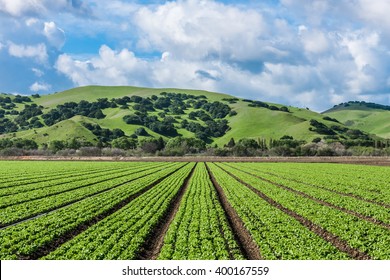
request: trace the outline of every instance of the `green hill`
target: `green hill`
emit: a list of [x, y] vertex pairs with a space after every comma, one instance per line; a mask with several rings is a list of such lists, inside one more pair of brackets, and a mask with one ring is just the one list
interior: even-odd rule
[[[87, 86], [38, 97], [16, 97], [8, 95], [0, 95], [0, 137], [30, 139], [42, 145], [54, 140], [68, 140], [76, 138], [95, 144], [102, 139], [109, 141], [120, 136], [121, 130], [126, 136], [133, 137], [138, 133], [138, 138], [153, 137], [157, 138], [161, 136], [166, 139], [178, 136], [196, 137], [214, 145], [223, 146], [232, 138], [237, 140], [242, 138], [267, 139], [279, 139], [285, 135], [291, 136], [295, 139], [310, 142], [316, 138], [339, 140], [356, 139], [356, 135], [349, 135], [349, 127], [321, 114], [305, 109], [236, 98], [229, 95], [205, 91], [167, 88], [157, 89], [123, 86], [117, 87]], [[168, 104], [161, 106], [167, 93], [171, 94]], [[338, 118], [338, 110], [326, 114]], [[129, 115], [133, 117], [127, 124], [123, 118]], [[140, 134], [139, 128], [146, 130], [146, 135]], [[142, 121], [133, 121], [134, 115]], [[362, 132], [359, 136], [369, 137]]]
[[338, 105], [329, 110], [324, 112], [323, 114], [337, 119], [348, 127], [355, 129], [359, 129], [386, 139], [390, 139], [390, 106], [387, 106], [373, 103], [361, 102], [346, 102]]

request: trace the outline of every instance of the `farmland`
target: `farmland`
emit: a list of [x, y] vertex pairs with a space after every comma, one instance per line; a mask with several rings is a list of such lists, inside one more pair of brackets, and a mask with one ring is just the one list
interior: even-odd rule
[[0, 161], [0, 259], [93, 259], [185, 259], [227, 260], [232, 259], [260, 259], [283, 260], [328, 259], [332, 260], [353, 259], [390, 259], [390, 167], [347, 164], [318, 163], [204, 162], [165, 162], [33, 161]]

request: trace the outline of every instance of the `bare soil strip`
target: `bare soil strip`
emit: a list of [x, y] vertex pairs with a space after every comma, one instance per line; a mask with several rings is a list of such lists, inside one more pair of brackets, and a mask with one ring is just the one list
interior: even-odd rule
[[180, 162], [292, 162], [315, 163], [335, 163], [352, 164], [377, 165], [390, 166], [390, 156], [357, 156], [335, 157], [221, 157], [200, 155], [198, 156], [170, 157], [140, 157], [136, 156], [132, 157], [80, 157], [38, 156], [20, 156], [0, 157], [0, 160], [17, 160], [32, 161], [36, 160], [51, 161], [130, 161], [153, 162], [158, 161], [163, 162], [167, 161]]
[[140, 196], [155, 186], [163, 180], [179, 170], [185, 166], [185, 164], [174, 171], [160, 178], [140, 191], [126, 198], [109, 209], [102, 213], [94, 217], [90, 220], [81, 224], [74, 229], [56, 238], [47, 244], [37, 249], [36, 251], [29, 255], [20, 255], [18, 259], [31, 260], [35, 260], [43, 257], [47, 255], [55, 250], [63, 244], [85, 231], [92, 226], [96, 224], [107, 217], [118, 211], [129, 203], [136, 198]]
[[336, 209], [364, 220], [380, 226], [390, 230], [390, 224], [388, 224], [382, 221], [376, 219], [372, 217], [368, 216], [362, 214], [333, 204], [319, 199], [305, 193], [301, 191], [296, 190], [287, 186], [277, 183], [257, 175], [242, 170], [235, 167], [231, 167], [233, 168], [247, 174], [259, 179], [263, 181], [291, 192], [314, 201], [319, 204]]
[[208, 170], [209, 177], [213, 184], [217, 192], [217, 196], [219, 201], [223, 208], [228, 221], [229, 225], [233, 232], [236, 241], [240, 248], [242, 253], [246, 259], [253, 260], [257, 260], [264, 258], [261, 256], [259, 248], [253, 239], [249, 231], [245, 227], [244, 223], [239, 216], [235, 210], [230, 204], [222, 188], [218, 183], [214, 176], [206, 163], [207, 172]]
[[155, 226], [151, 232], [148, 238], [145, 239], [145, 242], [137, 255], [136, 259], [143, 260], [155, 260], [159, 255], [163, 246], [165, 236], [170, 226], [176, 215], [181, 203], [183, 196], [188, 188], [189, 182], [192, 177], [196, 167], [196, 163], [189, 174], [185, 179], [183, 183], [178, 192], [171, 201], [169, 207], [166, 212], [163, 216]]
[[247, 187], [271, 205], [277, 208], [298, 221], [301, 224], [322, 238], [330, 243], [341, 251], [347, 253], [351, 257], [355, 259], [362, 260], [368, 260], [372, 258], [369, 255], [363, 252], [348, 245], [348, 243], [332, 233], [315, 224], [308, 219], [285, 207], [252, 186], [231, 173], [222, 168], [226, 173], [227, 173], [241, 183]]
[[[122, 175], [114, 177], [112, 176], [115, 176], [115, 174], [111, 174], [109, 175], [113, 177], [107, 178], [93, 183], [89, 183], [69, 189], [51, 193], [44, 196], [33, 198], [27, 199], [3, 206], [0, 206], [0, 209], [5, 208], [24, 203], [32, 201], [49, 197], [73, 191], [97, 184], [98, 184], [109, 181], [113, 179], [121, 178], [127, 176], [134, 174], [134, 173], [143, 172], [151, 168], [149, 167], [144, 169], [133, 172], [129, 171], [129, 173]], [[67, 184], [70, 182], [65, 182], [67, 183], [62, 183], [55, 185], [54, 185], [50, 187], [58, 186], [63, 184]], [[142, 177], [135, 178], [138, 179], [144, 177], [143, 175]], [[74, 182], [81, 181], [79, 180], [75, 180]], [[81, 179], [84, 180], [89, 180], [87, 179]], [[0, 228], [1, 230], [1, 226], [0, 224]]]
[[[312, 187], [313, 187], [325, 190], [343, 196], [351, 197], [362, 201], [378, 205], [386, 208], [390, 208], [390, 205], [385, 203], [380, 202], [368, 199], [354, 194], [341, 192], [327, 188], [327, 187], [316, 185], [304, 182], [296, 179], [284, 177], [274, 173], [269, 172], [259, 171], [260, 172], [281, 178]], [[237, 168], [229, 165], [229, 166], [238, 170], [240, 170], [240, 169]], [[245, 172], [243, 170], [242, 169], [241, 171]], [[251, 169], [254, 171], [256, 170]]]

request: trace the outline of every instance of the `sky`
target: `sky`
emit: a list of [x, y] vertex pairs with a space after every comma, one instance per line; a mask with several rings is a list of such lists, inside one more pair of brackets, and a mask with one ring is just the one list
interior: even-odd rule
[[390, 105], [390, 0], [265, 0], [261, 1], [203, 0], [150, 1], [118, 0], [0, 0], [0, 92], [19, 94], [52, 93], [79, 86], [92, 85], [127, 85], [147, 87], [169, 87], [206, 90], [231, 94], [235, 96], [300, 107], [307, 107], [316, 111], [323, 111], [336, 104], [352, 100], [360, 100]]

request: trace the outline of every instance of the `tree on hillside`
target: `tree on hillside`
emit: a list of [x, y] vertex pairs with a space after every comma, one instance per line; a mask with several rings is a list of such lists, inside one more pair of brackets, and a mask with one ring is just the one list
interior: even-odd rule
[[234, 138], [231, 138], [226, 146], [226, 147], [233, 148], [236, 144]]
[[137, 147], [137, 140], [124, 136], [121, 137], [116, 139], [114, 139], [111, 143], [112, 147], [121, 149], [125, 150], [134, 149]]

